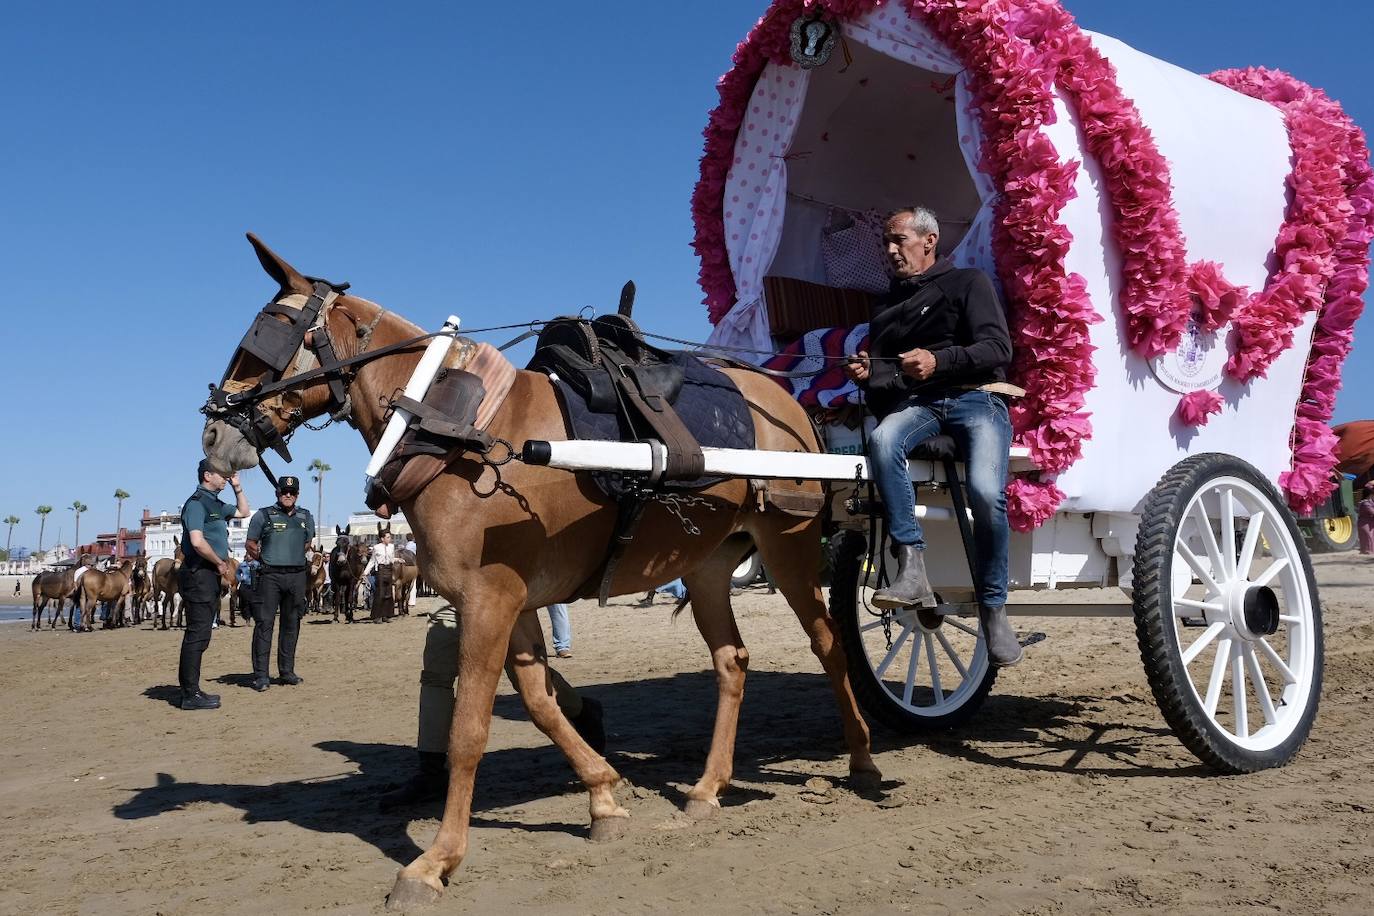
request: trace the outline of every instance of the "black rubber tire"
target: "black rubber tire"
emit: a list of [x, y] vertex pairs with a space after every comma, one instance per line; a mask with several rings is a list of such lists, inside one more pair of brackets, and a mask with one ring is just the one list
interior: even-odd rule
[[1343, 539], [1329, 531], [1326, 523], [1329, 519], [1317, 518], [1306, 520], [1304, 525], [1308, 547], [1313, 553], [1331, 553], [1348, 551], [1356, 548], [1358, 541], [1356, 520], [1347, 516], [1336, 521], [1345, 521], [1343, 527], [1348, 533]]
[[850, 680], [857, 699], [869, 718], [897, 732], [915, 735], [946, 731], [960, 726], [975, 714], [990, 692], [999, 669], [989, 664], [986, 674], [965, 702], [943, 716], [922, 716], [914, 714], [896, 704], [876, 677], [863, 647], [860, 626], [864, 617], [859, 602], [862, 567], [867, 551], [867, 537], [859, 531], [841, 530], [831, 537], [830, 544], [831, 581], [830, 586], [830, 614], [837, 622]]
[[[1295, 519], [1275, 487], [1251, 465], [1229, 454], [1206, 453], [1191, 456], [1169, 470], [1146, 498], [1140, 519], [1133, 570], [1133, 603], [1138, 643], [1148, 682], [1163, 715], [1181, 742], [1206, 765], [1224, 774], [1237, 775], [1286, 765], [1308, 739], [1317, 712], [1323, 677], [1323, 642], [1321, 609], [1310, 558]], [[1267, 751], [1253, 751], [1235, 746], [1209, 717], [1189, 684], [1173, 619], [1171, 581], [1174, 546], [1184, 512], [1193, 496], [1210, 480], [1220, 477], [1242, 478], [1267, 495], [1277, 516], [1283, 519], [1301, 559], [1312, 603], [1315, 656], [1311, 689], [1301, 722], [1287, 741]]]
[[751, 548], [751, 552], [743, 558], [732, 576], [731, 583], [733, 588], [743, 588], [754, 584], [762, 578], [763, 572], [763, 566], [761, 556], [756, 549]]

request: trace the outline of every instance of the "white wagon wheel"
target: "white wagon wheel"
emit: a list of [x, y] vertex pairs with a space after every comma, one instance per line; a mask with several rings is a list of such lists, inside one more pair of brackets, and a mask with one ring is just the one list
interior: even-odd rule
[[851, 682], [860, 704], [871, 717], [898, 731], [916, 733], [952, 728], [969, 719], [986, 698], [998, 671], [991, 664], [976, 620], [941, 615], [926, 610], [906, 609], [884, 612], [870, 605], [876, 578], [865, 569], [867, 538], [859, 532], [841, 531], [832, 540], [831, 613], [838, 623]]
[[1306, 741], [1316, 715], [1323, 674], [1322, 616], [1310, 559], [1295, 520], [1275, 488], [1247, 463], [1226, 454], [1203, 454], [1190, 457], [1171, 469], [1144, 501], [1134, 566], [1134, 610], [1138, 639], [1147, 676], [1163, 714], [1184, 745], [1209, 766], [1226, 773], [1245, 773], [1287, 764]]

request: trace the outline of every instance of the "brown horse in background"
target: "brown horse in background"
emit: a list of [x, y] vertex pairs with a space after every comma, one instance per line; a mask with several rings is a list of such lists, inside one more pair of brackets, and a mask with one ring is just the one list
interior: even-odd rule
[[324, 604], [325, 586], [327, 575], [327, 555], [319, 551], [315, 551], [310, 558], [307, 574], [306, 607], [306, 613], [324, 613]]
[[131, 576], [134, 565], [132, 560], [127, 559], [120, 562], [114, 569], [106, 570], [91, 569], [82, 576], [78, 585], [81, 602], [83, 625], [82, 629], [88, 632], [93, 630], [94, 618], [93, 613], [100, 603], [109, 603], [109, 616], [103, 628], [108, 629], [124, 625], [131, 591]]
[[135, 559], [130, 582], [131, 589], [130, 596], [132, 615], [132, 623], [136, 625], [141, 623], [144, 617], [144, 612], [151, 595], [152, 587], [146, 557], [139, 556]]
[[40, 630], [42, 612], [50, 600], [54, 603], [50, 620], [50, 629], [55, 629], [59, 620], [63, 618], [64, 605], [67, 600], [71, 600], [75, 609], [75, 579], [76, 570], [82, 567], [91, 567], [95, 559], [89, 555], [83, 555], [75, 566], [64, 570], [39, 573], [31, 581], [31, 591], [33, 603], [33, 619], [30, 630]]
[[409, 615], [409, 600], [412, 589], [416, 587], [419, 574], [418, 561], [414, 554], [403, 548], [398, 548], [395, 552], [391, 581], [393, 590], [395, 613], [402, 615]]
[[[466, 455], [401, 507], [416, 534], [426, 582], [457, 610], [461, 632], [455, 712], [448, 751], [449, 785], [442, 822], [432, 845], [399, 873], [388, 902], [394, 909], [435, 900], [466, 854], [475, 772], [486, 745], [498, 679], [506, 664], [534, 723], [560, 748], [589, 792], [593, 840], [614, 837], [628, 825], [628, 813], [615, 799], [619, 774], [580, 737], [555, 702], [536, 608], [572, 598], [602, 568], [618, 511], [585, 474], [515, 462], [496, 468]], [[730, 607], [731, 574], [752, 540], [799, 621], [834, 690], [849, 752], [849, 771], [856, 785], [876, 789], [879, 775], [870, 753], [869, 733], [854, 699], [835, 625], [826, 610], [821, 587], [822, 521], [761, 506], [748, 480], [729, 479], [697, 492], [705, 505], [683, 509], [700, 533], [690, 534], [664, 504], [648, 503], [637, 536], [622, 557], [610, 588], [614, 595], [635, 594], [679, 576], [690, 590], [692, 614], [710, 652], [718, 687], [716, 722], [703, 774], [685, 796], [690, 816], [713, 815], [731, 778], [736, 731], [749, 657]], [[817, 452], [820, 444], [803, 409], [773, 380], [747, 371], [727, 370], [750, 407], [758, 449]], [[541, 373], [521, 371], [486, 432], [519, 446], [528, 439], [565, 440], [569, 436], [552, 381]], [[370, 301], [343, 293], [317, 321], [342, 360], [415, 337], [421, 329]], [[425, 347], [423, 343], [360, 366], [349, 387], [353, 422], [370, 450], [379, 443], [390, 398], [405, 387]], [[284, 433], [328, 411], [328, 386], [318, 378], [307, 387], [270, 398], [254, 409]], [[202, 435], [205, 453], [222, 471], [257, 467], [260, 454], [236, 425], [211, 416]], [[312, 291], [313, 283], [250, 235], [263, 267], [280, 286], [277, 308], [294, 310]], [[240, 350], [224, 383], [241, 392], [268, 374], [267, 365]], [[299, 374], [306, 348], [300, 347], [285, 375]], [[800, 489], [820, 498], [822, 485], [807, 481]]]
[[[161, 558], [155, 563], [150, 577], [152, 594], [154, 628], [169, 629], [172, 625], [172, 616], [178, 592], [178, 574], [184, 558], [179, 538], [174, 537], [175, 552], [172, 558]], [[177, 608], [177, 617], [181, 618], [181, 612]]]

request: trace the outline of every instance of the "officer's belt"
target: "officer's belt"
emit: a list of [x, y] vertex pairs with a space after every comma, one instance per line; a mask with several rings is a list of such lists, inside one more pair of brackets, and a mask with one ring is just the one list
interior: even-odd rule
[[304, 572], [308, 567], [304, 565], [283, 566], [263, 564], [263, 570], [267, 572]]

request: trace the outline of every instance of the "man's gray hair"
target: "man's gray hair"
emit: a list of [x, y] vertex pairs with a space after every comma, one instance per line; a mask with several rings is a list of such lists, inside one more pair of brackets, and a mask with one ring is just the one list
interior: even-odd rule
[[923, 206], [906, 206], [895, 209], [888, 213], [885, 222], [904, 214], [909, 214], [912, 225], [917, 233], [923, 235], [932, 234], [937, 236], [940, 234], [938, 220], [933, 211]]

